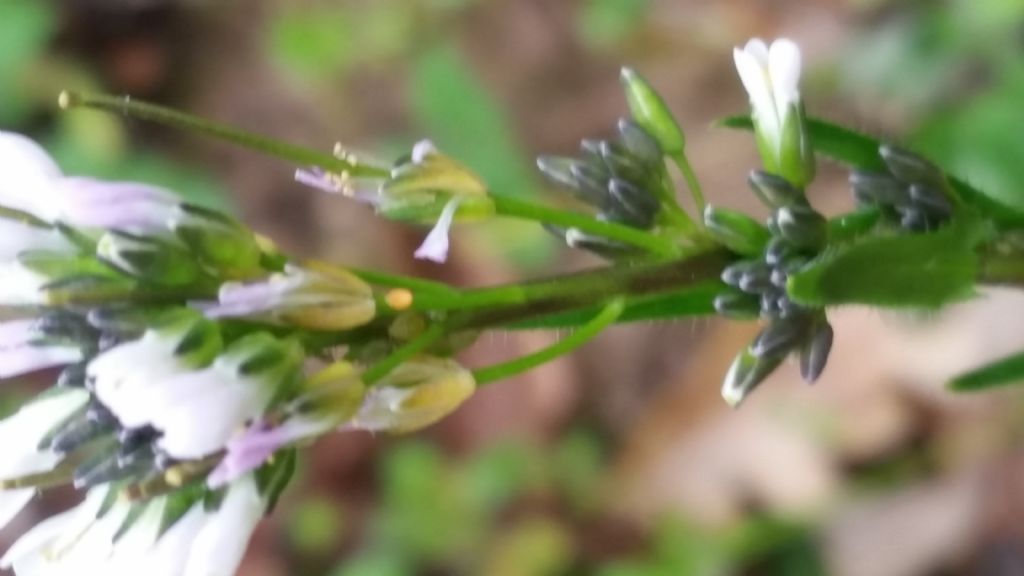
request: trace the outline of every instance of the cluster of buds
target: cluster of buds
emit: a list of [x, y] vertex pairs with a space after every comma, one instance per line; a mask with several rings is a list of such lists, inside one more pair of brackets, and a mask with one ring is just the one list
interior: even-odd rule
[[[660, 198], [671, 193], [668, 187], [662, 149], [658, 141], [636, 122], [622, 118], [618, 124], [618, 137], [614, 140], [582, 140], [580, 158], [542, 156], [537, 159], [538, 168], [553, 183], [570, 192], [578, 199], [596, 209], [596, 216], [599, 220], [617, 223], [647, 231], [657, 224], [662, 205]], [[629, 255], [636, 251], [633, 247], [601, 237], [586, 234], [577, 229], [545, 226], [550, 232], [562, 239], [571, 247], [584, 249], [605, 257], [614, 258]]]
[[886, 167], [886, 171], [854, 171], [849, 178], [858, 206], [878, 209], [885, 221], [911, 232], [925, 232], [935, 230], [950, 220], [954, 211], [955, 194], [942, 171], [930, 162], [918, 155], [894, 146], [884, 145], [879, 148], [879, 153]]
[[705, 211], [705, 225], [718, 241], [745, 258], [723, 270], [722, 281], [731, 288], [715, 298], [715, 310], [726, 316], [743, 318], [758, 317], [767, 319], [768, 323], [749, 346], [737, 357], [725, 380], [723, 396], [730, 405], [737, 405], [788, 356], [795, 353], [799, 358], [801, 374], [806, 382], [814, 382], [824, 369], [832, 343], [833, 332], [823, 311], [806, 307], [794, 302], [786, 292], [790, 274], [797, 272], [826, 246], [828, 230], [827, 220], [810, 206], [803, 192], [783, 178], [761, 171], [754, 171], [748, 181], [759, 199], [773, 210], [765, 226], [743, 214], [709, 206]]
[[[0, 188], [0, 269], [5, 273], [0, 302], [19, 316], [0, 323], [0, 378], [11, 378], [49, 368], [60, 370], [53, 387], [0, 423], [0, 439], [8, 453], [0, 467], [0, 527], [8, 523], [39, 489], [69, 484], [88, 493], [82, 504], [33, 528], [0, 559], [0, 566], [22, 573], [140, 573], [156, 561], [166, 575], [233, 574], [253, 528], [283, 487], [294, 464], [290, 447], [336, 429], [407, 432], [427, 426], [457, 408], [476, 389], [471, 373], [450, 359], [420, 354], [364, 385], [365, 357], [354, 355], [341, 379], [338, 370], [309, 375], [304, 371], [345, 342], [354, 351], [401, 345], [379, 319], [378, 302], [401, 304], [405, 299], [381, 294], [353, 273], [316, 262], [290, 262], [234, 218], [182, 202], [168, 191], [144, 185], [65, 177], [38, 145], [19, 135], [0, 132], [0, 166], [7, 176]], [[444, 159], [422, 150], [411, 169], [422, 179]], [[390, 179], [389, 190], [411, 185], [405, 175]]]

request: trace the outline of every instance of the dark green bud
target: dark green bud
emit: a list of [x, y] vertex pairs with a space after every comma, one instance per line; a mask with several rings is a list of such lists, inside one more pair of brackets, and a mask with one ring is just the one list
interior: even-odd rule
[[800, 370], [802, 378], [809, 383], [815, 382], [820, 376], [826, 366], [833, 341], [833, 329], [823, 315], [815, 322], [810, 334], [804, 343], [800, 351]]
[[770, 322], [759, 334], [750, 346], [751, 353], [760, 358], [766, 358], [778, 356], [785, 356], [801, 345], [809, 329], [806, 319], [802, 318], [789, 318]]
[[621, 140], [626, 148], [639, 160], [643, 163], [650, 166], [660, 166], [663, 160], [663, 151], [655, 138], [637, 123], [627, 119], [620, 119], [618, 123], [618, 129]]
[[796, 254], [796, 249], [787, 241], [780, 237], [776, 236], [769, 241], [764, 251], [764, 259], [767, 264], [774, 266], [780, 263], [786, 259]]
[[745, 276], [753, 274], [759, 275], [763, 275], [767, 278], [770, 273], [770, 269], [762, 262], [757, 260], [745, 260], [733, 264], [725, 268], [721, 274], [721, 278], [723, 282], [731, 286], [739, 286], [741, 279]]
[[733, 252], [745, 256], [755, 256], [761, 254], [770, 239], [770, 234], [766, 228], [756, 220], [741, 212], [719, 208], [708, 205], [704, 211], [704, 222], [707, 229], [712, 235], [715, 240]]
[[646, 229], [652, 226], [659, 207], [657, 200], [646, 191], [624, 180], [617, 178], [612, 178], [608, 184], [608, 190], [611, 198], [614, 202], [614, 206], [609, 211], [621, 213], [626, 217], [626, 221], [635, 227]]
[[663, 152], [668, 155], [674, 155], [681, 154], [685, 147], [685, 137], [681, 129], [662, 98], [645, 79], [630, 68], [623, 68], [620, 77], [632, 116], [636, 123], [654, 138]]
[[943, 186], [945, 181], [945, 177], [941, 170], [925, 158], [908, 150], [893, 145], [882, 145], [879, 149], [879, 153], [891, 173], [904, 182], [909, 183], [925, 183]]
[[854, 191], [855, 198], [861, 205], [900, 205], [909, 203], [910, 199], [906, 184], [887, 174], [861, 171], [853, 171], [850, 176], [850, 184]]
[[795, 205], [778, 209], [776, 216], [776, 222], [781, 236], [799, 249], [816, 251], [823, 247], [827, 241], [828, 225], [827, 220], [820, 214], [808, 207]]
[[576, 185], [575, 178], [572, 173], [572, 167], [576, 162], [572, 159], [563, 157], [551, 156], [539, 156], [536, 162], [538, 168], [550, 181], [559, 186], [569, 189], [574, 189]]
[[767, 206], [774, 209], [796, 205], [806, 205], [807, 202], [803, 192], [784, 178], [761, 170], [754, 170], [748, 178], [748, 184], [762, 202]]
[[760, 303], [757, 297], [738, 291], [730, 291], [717, 295], [712, 303], [717, 313], [726, 317], [736, 319], [753, 319], [758, 317], [760, 313]]
[[916, 205], [939, 219], [945, 219], [951, 217], [953, 213], [953, 207], [949, 200], [942, 192], [937, 190], [930, 186], [921, 184], [913, 184], [910, 188], [909, 195], [912, 202]]

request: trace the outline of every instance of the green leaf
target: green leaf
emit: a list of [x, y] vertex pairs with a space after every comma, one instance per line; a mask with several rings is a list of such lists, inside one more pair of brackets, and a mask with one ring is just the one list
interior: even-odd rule
[[972, 296], [977, 264], [974, 247], [984, 234], [984, 228], [976, 218], [965, 217], [936, 232], [927, 234], [871, 236], [828, 251], [789, 279], [788, 293], [800, 303], [812, 306], [824, 306], [844, 304], [865, 304], [886, 307], [934, 308]]
[[273, 512], [282, 493], [293, 477], [297, 466], [297, 449], [287, 449], [277, 452], [271, 462], [260, 468], [256, 473], [256, 478], [260, 493], [267, 501], [266, 513], [269, 514]]
[[[883, 171], [885, 166], [878, 152], [881, 142], [872, 137], [820, 119], [808, 118], [806, 124], [813, 148], [816, 152], [857, 169]], [[1018, 208], [1010, 205], [976, 188], [947, 172], [946, 177], [964, 201], [978, 210], [981, 215], [991, 220], [1002, 228], [1024, 225], [1024, 206]], [[720, 121], [721, 126], [752, 131], [753, 126], [749, 116], [733, 116]]]
[[[617, 320], [617, 324], [631, 322], [711, 315], [715, 314], [713, 303], [715, 296], [721, 292], [722, 284], [716, 281], [701, 284], [682, 290], [667, 293], [628, 299], [624, 310]], [[602, 306], [595, 306], [579, 310], [551, 315], [514, 324], [506, 327], [512, 329], [554, 329], [578, 327], [593, 319], [596, 314], [600, 312]]]
[[609, 47], [627, 38], [643, 21], [648, 12], [650, 0], [587, 0], [579, 16], [578, 27], [583, 39], [592, 46], [599, 47]]
[[980, 368], [958, 376], [948, 385], [951, 390], [959, 392], [972, 392], [1024, 382], [1024, 351], [993, 362]]

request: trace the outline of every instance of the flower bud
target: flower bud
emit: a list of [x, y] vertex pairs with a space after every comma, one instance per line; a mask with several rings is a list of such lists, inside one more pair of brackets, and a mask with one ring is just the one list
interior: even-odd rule
[[631, 68], [623, 68], [620, 75], [620, 79], [626, 94], [627, 101], [633, 120], [657, 141], [663, 153], [670, 156], [680, 154], [684, 151], [685, 143], [684, 133], [661, 97], [648, 82]]
[[177, 237], [203, 265], [217, 272], [219, 276], [231, 278], [247, 278], [260, 271], [261, 250], [253, 233], [235, 220], [217, 212], [191, 205], [183, 205], [177, 207], [172, 217], [170, 225]]
[[775, 209], [793, 205], [804, 205], [808, 203], [803, 192], [792, 184], [785, 178], [760, 170], [755, 170], [748, 176], [748, 184], [762, 202], [770, 208]]
[[801, 71], [801, 54], [796, 44], [786, 39], [776, 40], [770, 47], [758, 38], [747, 43], [745, 47], [734, 49], [734, 59], [739, 75], [751, 101], [752, 115], [762, 160], [767, 171], [782, 176], [801, 189], [814, 178], [815, 161], [804, 122], [802, 105], [799, 93], [799, 83]]
[[620, 119], [617, 127], [623, 145], [643, 164], [653, 167], [661, 167], [663, 160], [663, 151], [658, 141], [646, 130], [636, 122], [626, 119]]
[[809, 335], [800, 350], [800, 370], [802, 378], [809, 383], [815, 382], [820, 376], [826, 365], [833, 341], [833, 329], [823, 314], [815, 323]]
[[782, 320], [772, 321], [762, 330], [751, 344], [749, 349], [751, 353], [759, 358], [766, 358], [778, 356], [784, 357], [802, 343], [809, 327], [806, 318], [792, 318]]
[[706, 228], [715, 240], [733, 252], [745, 256], [757, 256], [763, 251], [770, 238], [768, 230], [761, 224], [752, 218], [740, 212], [706, 205], [704, 212], [704, 221]]
[[792, 206], [779, 209], [776, 214], [776, 220], [781, 236], [798, 248], [816, 251], [825, 245], [827, 240], [828, 228], [827, 220], [821, 215], [809, 207], [799, 206]]
[[166, 286], [187, 286], [201, 279], [203, 274], [194, 257], [183, 247], [171, 241], [121, 232], [110, 231], [104, 234], [97, 245], [97, 256], [114, 267], [128, 275], [155, 284]]
[[746, 349], [737, 356], [726, 375], [721, 392], [723, 398], [729, 406], [735, 408], [766, 378], [781, 364], [785, 356], [758, 357], [748, 349]]
[[451, 413], [474, 393], [475, 385], [472, 374], [453, 360], [423, 356], [403, 363], [370, 388], [358, 412], [349, 423], [351, 428], [373, 431], [387, 431], [395, 433], [407, 433], [426, 427]]
[[375, 303], [371, 288], [356, 276], [344, 270], [312, 262], [302, 267], [288, 264], [283, 274], [275, 274], [264, 280], [245, 284], [237, 283], [225, 283], [221, 287], [217, 303], [204, 305], [206, 316], [213, 318], [243, 317], [293, 325], [307, 329], [331, 331], [351, 329], [369, 322], [375, 315]]
[[758, 317], [760, 313], [760, 302], [758, 297], [738, 291], [723, 292], [714, 298], [713, 305], [717, 313], [726, 317], [736, 319], [754, 319]]
[[939, 168], [923, 157], [900, 147], [889, 145], [882, 145], [879, 149], [879, 153], [891, 173], [900, 180], [907, 183], [925, 183], [940, 187], [945, 187], [945, 176]]

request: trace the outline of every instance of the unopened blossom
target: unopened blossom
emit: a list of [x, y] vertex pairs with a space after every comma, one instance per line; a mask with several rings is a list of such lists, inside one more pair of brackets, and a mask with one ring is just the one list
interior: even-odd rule
[[407, 433], [429, 426], [455, 410], [475, 392], [475, 383], [471, 373], [452, 359], [423, 356], [404, 363], [393, 370], [379, 382], [368, 388], [359, 409], [344, 428], [372, 431], [385, 431], [395, 433]]
[[[252, 476], [246, 476], [233, 483], [215, 509], [208, 510], [201, 499], [176, 516], [169, 525], [165, 525], [171, 505], [170, 497], [159, 497], [144, 504], [120, 501], [104, 511], [104, 502], [108, 497], [106, 489], [93, 489], [79, 506], [42, 522], [20, 538], [0, 560], [0, 568], [12, 568], [18, 576], [44, 576], [70, 574], [90, 574], [172, 576], [230, 576], [237, 570], [255, 526], [263, 514], [266, 504]], [[145, 506], [129, 530], [115, 538], [136, 506]]]
[[346, 330], [362, 325], [373, 319], [377, 307], [370, 286], [352, 273], [336, 268], [309, 263], [305, 266], [287, 265], [283, 273], [275, 273], [266, 279], [247, 283], [230, 282], [221, 285], [217, 303], [198, 305], [209, 318], [247, 318], [294, 325], [313, 330]]
[[49, 223], [62, 222], [76, 227], [121, 230], [139, 233], [165, 229], [178, 200], [173, 194], [160, 188], [140, 183], [106, 181], [89, 178], [64, 176], [52, 158], [32, 140], [19, 134], [0, 131], [0, 172], [3, 176], [0, 186], [0, 206], [23, 211]]
[[801, 70], [801, 55], [799, 47], [792, 40], [782, 39], [774, 41], [769, 47], [762, 39], [752, 39], [742, 48], [733, 49], [735, 64], [741, 80], [750, 98], [758, 144], [765, 167], [768, 171], [784, 177], [801, 188], [813, 178], [815, 168], [813, 155], [803, 121], [803, 112], [799, 89]]
[[[83, 390], [68, 390], [51, 393], [30, 402], [19, 409], [16, 413], [0, 422], [0, 446], [3, 446], [4, 454], [0, 461], [0, 483], [28, 475], [48, 472], [62, 460], [63, 455], [48, 449], [40, 449], [40, 445], [46, 436], [63, 421], [85, 405], [89, 396]], [[35, 489], [28, 487], [0, 490], [0, 528], [6, 525], [35, 495]]]

